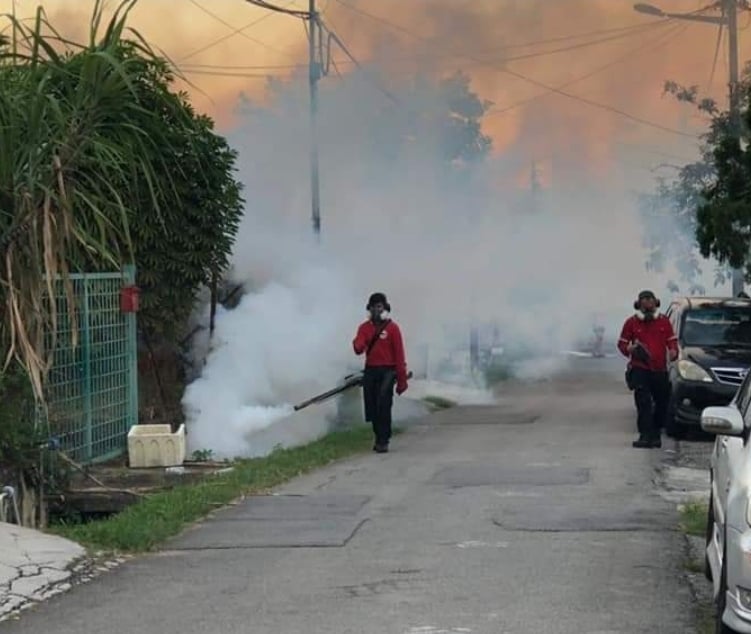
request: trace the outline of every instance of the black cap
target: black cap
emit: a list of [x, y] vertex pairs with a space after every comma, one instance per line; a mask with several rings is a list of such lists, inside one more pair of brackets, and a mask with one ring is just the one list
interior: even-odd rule
[[644, 290], [640, 292], [638, 296], [638, 300], [640, 301], [644, 299], [651, 299], [656, 300], [656, 295], [650, 290]]
[[372, 308], [375, 304], [382, 304], [386, 307], [388, 307], [388, 302], [385, 294], [381, 292], [376, 292], [371, 295], [368, 301], [366, 308], [368, 309]]

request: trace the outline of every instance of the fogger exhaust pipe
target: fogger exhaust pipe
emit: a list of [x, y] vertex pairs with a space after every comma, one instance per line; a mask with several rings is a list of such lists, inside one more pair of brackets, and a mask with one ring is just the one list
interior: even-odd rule
[[[362, 385], [364, 373], [359, 371], [359, 373], [345, 377], [344, 382], [337, 387], [317, 395], [294, 406], [294, 411], [299, 411], [314, 404], [323, 402], [345, 391]], [[413, 372], [408, 372], [407, 379], [413, 378]]]

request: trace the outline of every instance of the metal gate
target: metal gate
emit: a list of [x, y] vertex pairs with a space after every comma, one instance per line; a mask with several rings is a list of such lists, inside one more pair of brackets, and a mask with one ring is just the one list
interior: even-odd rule
[[74, 316], [69, 313], [69, 304], [62, 282], [55, 287], [58, 317], [57, 332], [54, 340], [53, 361], [45, 386], [47, 409], [46, 420], [50, 435], [59, 438], [63, 450], [74, 459], [83, 463], [102, 461], [119, 456], [126, 449], [128, 431], [138, 420], [136, 313], [122, 313], [120, 305], [121, 288], [135, 283], [135, 267], [125, 267], [122, 272], [75, 274], [71, 275], [76, 310]]

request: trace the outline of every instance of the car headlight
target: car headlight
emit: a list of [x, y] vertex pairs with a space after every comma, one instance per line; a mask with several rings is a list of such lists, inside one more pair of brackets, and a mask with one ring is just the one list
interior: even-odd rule
[[694, 362], [685, 359], [678, 362], [677, 367], [679, 375], [684, 379], [688, 381], [705, 382], [710, 383], [714, 381], [708, 372]]

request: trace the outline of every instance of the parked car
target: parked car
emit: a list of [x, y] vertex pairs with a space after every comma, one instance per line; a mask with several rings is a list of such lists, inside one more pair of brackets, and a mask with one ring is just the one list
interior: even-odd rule
[[707, 578], [712, 581], [716, 605], [716, 634], [751, 634], [751, 443], [748, 438], [751, 427], [751, 378], [747, 376], [730, 406], [705, 408], [701, 418], [701, 426], [705, 431], [717, 434], [711, 458], [711, 489], [706, 530], [706, 550], [705, 565]]
[[728, 405], [733, 398], [751, 366], [751, 300], [734, 298], [685, 297], [673, 301], [667, 312], [679, 341], [680, 353], [678, 360], [669, 366], [669, 377], [671, 388], [670, 405], [666, 427], [668, 435], [678, 438], [683, 437], [688, 429], [699, 429], [701, 413], [705, 407]]

